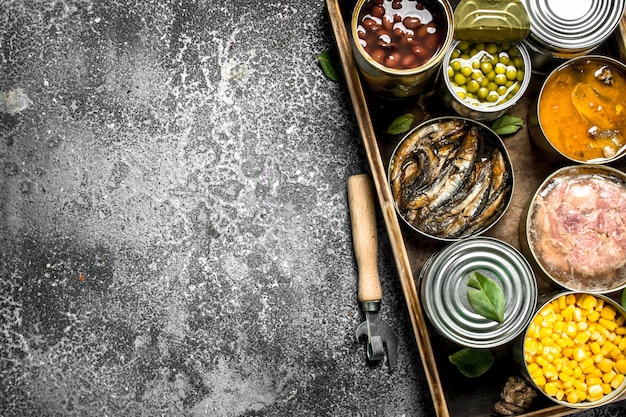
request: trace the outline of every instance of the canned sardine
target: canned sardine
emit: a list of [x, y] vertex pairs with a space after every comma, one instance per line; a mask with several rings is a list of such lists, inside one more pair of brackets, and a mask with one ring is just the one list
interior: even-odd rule
[[[529, 324], [535, 311], [537, 300], [537, 285], [533, 271], [524, 257], [513, 247], [497, 239], [481, 236], [452, 243], [430, 257], [419, 275], [422, 304], [426, 314], [434, 327], [441, 335], [460, 345], [475, 348], [491, 348], [502, 345], [516, 338]], [[505, 301], [504, 318], [502, 323], [486, 318], [474, 310], [468, 298], [468, 282], [473, 272], [477, 272], [496, 282], [503, 292]]]
[[566, 60], [587, 54], [596, 48], [610, 36], [618, 25], [624, 11], [625, 0], [608, 1], [604, 0], [523, 0], [529, 16], [531, 29], [530, 33], [525, 42], [533, 58], [533, 70], [540, 72], [548, 72]]

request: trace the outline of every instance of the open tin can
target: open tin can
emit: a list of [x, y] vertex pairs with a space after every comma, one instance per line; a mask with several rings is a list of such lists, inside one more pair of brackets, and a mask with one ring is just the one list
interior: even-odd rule
[[591, 52], [609, 37], [616, 28], [624, 12], [625, 0], [524, 0], [524, 4], [529, 15], [531, 30], [525, 42], [533, 59], [533, 71], [540, 73], [546, 73], [560, 64], [565, 60], [577, 57]]
[[[473, 348], [493, 348], [513, 340], [523, 332], [530, 322], [535, 310], [538, 291], [534, 273], [525, 259], [515, 248], [504, 242], [494, 238], [481, 236], [462, 240], [451, 244], [431, 256], [423, 267], [420, 274], [420, 293], [425, 312], [435, 329], [443, 336], [460, 345]], [[496, 282], [503, 292], [505, 301], [504, 319], [502, 323], [484, 317], [475, 311], [468, 299], [468, 284], [470, 276], [475, 271]]]

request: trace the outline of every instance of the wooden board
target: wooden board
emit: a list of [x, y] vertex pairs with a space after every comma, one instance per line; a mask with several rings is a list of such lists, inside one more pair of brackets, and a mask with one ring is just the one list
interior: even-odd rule
[[[415, 114], [414, 125], [433, 117], [454, 114], [442, 105], [437, 94], [432, 91], [426, 91], [416, 98], [402, 101], [388, 101], [371, 94], [363, 85], [353, 57], [348, 26], [355, 0], [326, 0], [327, 9], [336, 42], [363, 144], [366, 152], [382, 215], [391, 244], [394, 259], [434, 406], [438, 417], [493, 416], [492, 408], [508, 376], [521, 374], [512, 359], [511, 346], [507, 345], [495, 350], [496, 364], [485, 375], [471, 380], [461, 376], [446, 357], [460, 348], [436, 334], [424, 316], [418, 292], [416, 279], [426, 259], [444, 245], [416, 235], [398, 220], [386, 176], [387, 168], [391, 153], [401, 137], [383, 133], [394, 118], [408, 112]], [[522, 118], [525, 122], [523, 129], [504, 139], [515, 170], [515, 190], [511, 204], [502, 219], [487, 234], [520, 249], [518, 229], [521, 216], [530, 197], [545, 178], [557, 168], [546, 161], [529, 139], [526, 120], [528, 109], [543, 81], [540, 75], [534, 75], [525, 96], [508, 112]], [[581, 410], [556, 405], [540, 395], [523, 417], [564, 416]], [[624, 59], [625, 55], [626, 16], [616, 31], [616, 37], [604, 46], [605, 52]], [[539, 291], [545, 292], [557, 289], [537, 272]], [[622, 164], [617, 168], [624, 169], [626, 165]], [[451, 1], [454, 7], [459, 1]]]

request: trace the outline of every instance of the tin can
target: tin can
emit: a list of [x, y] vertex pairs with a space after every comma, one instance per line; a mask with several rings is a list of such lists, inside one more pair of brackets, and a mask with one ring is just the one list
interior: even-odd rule
[[[621, 382], [612, 374], [617, 374], [612, 367], [607, 373], [606, 379], [609, 383], [602, 382], [606, 386], [610, 387], [612, 391], [600, 393], [598, 386], [592, 387], [593, 383], [583, 385], [582, 388], [586, 388], [584, 400], [576, 402], [570, 402], [565, 391], [571, 392], [568, 387], [565, 389], [561, 399], [556, 398], [559, 397], [557, 393], [549, 394], [546, 391], [547, 382], [554, 382], [555, 376], [547, 377], [543, 374], [546, 383], [537, 375], [538, 380], [535, 380], [529, 367], [529, 363], [527, 360], [527, 353], [532, 364], [532, 353], [529, 351], [533, 349], [532, 342], [527, 346], [527, 340], [535, 338], [540, 325], [535, 320], [535, 316], [542, 316], [542, 311], [547, 317], [541, 319], [539, 323], [545, 320], [552, 323], [549, 327], [548, 333], [554, 333], [554, 317], [559, 315], [555, 310], [548, 314], [544, 312], [559, 307], [559, 298], [575, 296], [576, 303], [571, 305], [576, 307], [581, 311], [579, 300], [588, 294], [584, 292], [568, 291], [542, 294], [539, 298], [536, 314], [533, 317], [532, 325], [527, 329], [514, 341], [512, 349], [513, 358], [525, 379], [538, 391], [546, 398], [559, 405], [580, 410], [590, 409], [610, 403], [621, 399], [626, 390], [626, 379]], [[597, 305], [610, 306], [616, 313], [614, 321], [619, 317], [626, 318], [626, 311], [614, 300], [608, 296], [596, 294], [592, 294], [598, 301]], [[581, 348], [582, 352], [589, 348], [589, 358], [592, 355], [590, 346], [594, 341], [603, 349], [604, 343], [609, 347], [612, 344], [608, 338], [604, 341], [604, 334], [599, 338], [593, 335], [584, 344], [578, 340], [575, 346]], [[581, 389], [581, 386], [575, 383], [576, 377], [574, 372], [567, 385], [576, 389]], [[545, 368], [539, 367], [541, 373], [545, 369], [548, 373], [552, 364], [548, 363], [544, 363]], [[576, 362], [583, 363], [587, 354], [585, 354], [585, 358], [581, 357], [576, 359], [571, 358]], [[596, 362], [594, 356], [594, 369], [601, 369], [599, 362]], [[568, 346], [566, 338], [561, 338], [559, 342]], [[569, 359], [561, 350], [558, 357]], [[611, 359], [614, 365], [616, 359], [607, 353], [606, 357]], [[584, 370], [581, 375], [587, 376], [590, 371]], [[594, 322], [580, 321], [591, 326]], [[595, 398], [590, 399], [590, 394], [596, 394]], [[598, 379], [600, 380], [605, 375], [601, 375]], [[560, 346], [556, 341], [554, 346]], [[586, 312], [581, 315], [585, 317]], [[548, 347], [550, 342], [546, 341]], [[584, 325], [579, 327], [584, 329]], [[557, 373], [556, 378], [560, 376]]]
[[547, 73], [565, 60], [577, 57], [591, 52], [609, 37], [616, 28], [624, 12], [625, 0], [608, 1], [604, 0], [577, 0], [573, 1], [551, 0], [523, 0], [530, 19], [531, 30], [525, 42], [533, 58], [533, 71], [540, 73]]
[[[534, 314], [537, 300], [537, 285], [533, 271], [527, 261], [515, 248], [504, 242], [494, 238], [481, 236], [467, 239], [450, 244], [429, 258], [422, 269], [419, 276], [421, 300], [426, 314], [434, 327], [441, 335], [462, 346], [474, 348], [491, 348], [503, 345], [515, 339], [526, 329]], [[468, 282], [471, 274], [476, 271], [494, 281], [501, 287], [505, 300], [504, 322], [500, 323], [486, 318], [475, 311], [468, 299]]]
[[[366, 50], [359, 37], [359, 31], [364, 30], [359, 19], [362, 9], [365, 5], [370, 6], [370, 0], [358, 0], [353, 11], [351, 22], [351, 32], [355, 61], [365, 84], [372, 91], [385, 98], [400, 99], [411, 97], [425, 90], [428, 83], [433, 79], [441, 65], [444, 55], [453, 41], [454, 30], [453, 17], [453, 8], [447, 0], [428, 0], [423, 2], [425, 8], [432, 11], [433, 16], [437, 17], [441, 27], [437, 30], [443, 30], [442, 40], [433, 56], [420, 66], [408, 69], [394, 69], [382, 64], [373, 58]], [[392, 2], [387, 0], [377, 2], [386, 8], [392, 9]], [[373, 15], [373, 18], [383, 23], [383, 19]], [[395, 27], [402, 22], [390, 23]]]
[[[613, 108], [623, 108], [624, 84], [626, 77], [626, 65], [618, 60], [600, 55], [584, 55], [566, 61], [550, 72], [544, 81], [536, 97], [531, 103], [528, 120], [529, 136], [547, 160], [555, 165], [576, 164], [608, 164], [615, 163], [626, 157], [626, 147], [623, 143], [626, 135], [620, 127], [622, 117], [607, 118], [606, 114]], [[586, 107], [602, 109], [598, 114], [611, 122], [611, 126], [604, 126], [601, 130], [592, 118], [583, 118], [571, 100], [567, 103], [567, 107], [563, 105], [546, 104], [552, 89], [552, 97], [559, 95], [573, 96], [581, 81], [579, 80], [586, 74], [595, 82], [605, 91], [614, 90], [618, 98], [610, 102], [611, 106], [604, 106], [594, 97], [590, 97], [589, 101], [584, 103]], [[569, 152], [556, 146], [551, 140], [547, 122], [551, 122], [554, 126], [551, 132], [557, 132], [555, 136], [567, 137], [579, 147], [586, 143], [589, 149], [593, 143], [594, 149], [606, 149], [605, 145], [609, 141], [611, 152], [601, 156], [597, 155], [590, 157], [577, 156], [573, 151]], [[607, 86], [597, 78], [601, 69], [609, 69], [612, 79]], [[540, 107], [543, 103], [553, 111], [542, 118], [540, 114]], [[584, 128], [575, 132], [570, 129], [578, 125], [576, 121], [587, 123]], [[607, 132], [611, 132], [612, 139], [608, 137], [604, 138]], [[599, 147], [599, 139], [604, 140], [604, 145]], [[598, 92], [599, 97], [607, 95], [603, 92]], [[572, 74], [569, 78], [565, 78], [565, 73]], [[593, 137], [594, 127], [597, 132]]]
[[623, 224], [623, 208], [626, 192], [626, 174], [618, 169], [602, 165], [583, 165], [565, 166], [555, 171], [544, 180], [529, 200], [521, 215], [519, 229], [521, 251], [531, 263], [540, 278], [544, 278], [561, 288], [597, 294], [608, 294], [626, 288], [626, 267], [624, 245], [626, 238]]
[[444, 105], [453, 110], [459, 115], [483, 122], [492, 121], [503, 115], [519, 101], [525, 93], [530, 83], [532, 73], [531, 68], [532, 62], [529, 54], [523, 42], [516, 42], [513, 44], [519, 51], [524, 63], [524, 76], [520, 83], [519, 89], [513, 97], [499, 104], [490, 106], [472, 104], [457, 94], [448, 74], [448, 68], [455, 48], [461, 41], [454, 41], [444, 57], [440, 77], [438, 81], [439, 89]]

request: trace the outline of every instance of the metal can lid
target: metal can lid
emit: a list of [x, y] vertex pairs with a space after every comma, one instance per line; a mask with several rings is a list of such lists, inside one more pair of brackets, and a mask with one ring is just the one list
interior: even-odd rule
[[[502, 345], [512, 340], [522, 333], [531, 321], [536, 308], [537, 298], [537, 285], [532, 268], [518, 250], [504, 242], [490, 237], [481, 236], [454, 242], [431, 256], [422, 269], [420, 276], [420, 284], [423, 307], [432, 324], [441, 335], [463, 346], [477, 348], [490, 348]], [[476, 312], [468, 301], [468, 282], [470, 274], [477, 271], [498, 283], [505, 295], [505, 306], [504, 321], [500, 323], [486, 318]]]
[[585, 52], [596, 47], [610, 35], [618, 25], [624, 11], [625, 0], [608, 1], [602, 0], [524, 0], [525, 5], [530, 19], [531, 32], [529, 37], [537, 40], [547, 48], [559, 52], [567, 51], [576, 52]]

